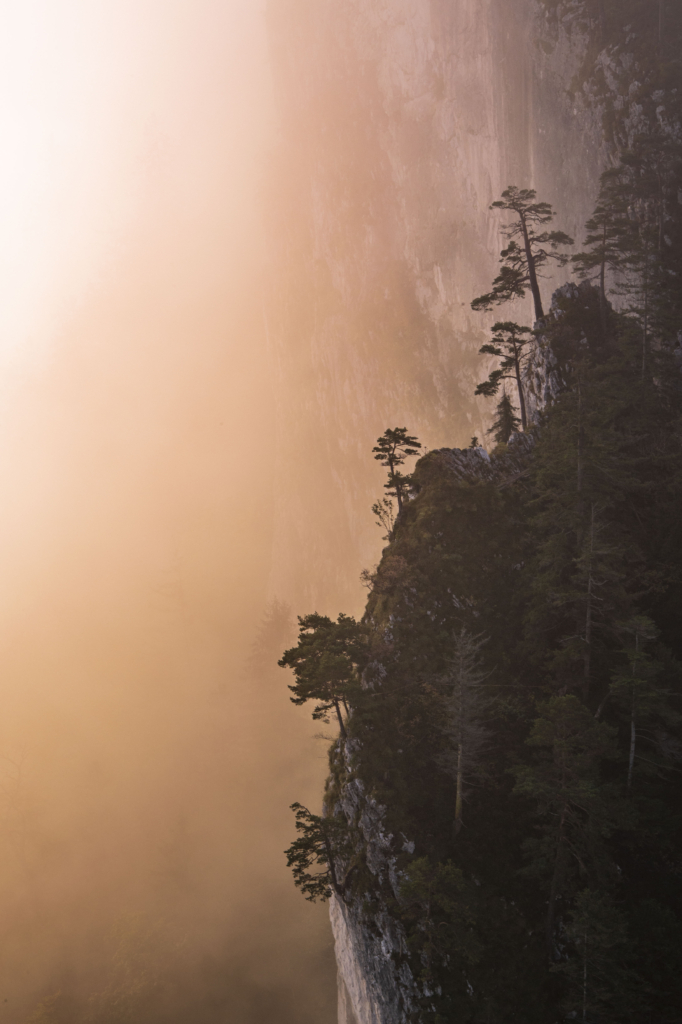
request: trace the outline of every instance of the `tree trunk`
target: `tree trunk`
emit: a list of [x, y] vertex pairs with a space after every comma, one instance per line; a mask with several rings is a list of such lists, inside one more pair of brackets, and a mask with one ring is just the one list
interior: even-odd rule
[[600, 269], [600, 316], [603, 330], [606, 331], [607, 324], [606, 317], [605, 270], [606, 272], [606, 253], [607, 231], [606, 221], [604, 221], [603, 232], [603, 251]]
[[592, 570], [593, 564], [594, 542], [594, 505], [592, 505], [591, 513], [590, 542], [588, 569], [588, 578], [587, 601], [585, 624], [584, 680], [583, 686], [584, 690], [584, 700], [587, 701], [589, 695], [591, 678], [591, 649], [592, 627], [593, 595], [593, 574]]
[[647, 260], [645, 272], [644, 285], [644, 299], [643, 322], [642, 360], [642, 379], [644, 379], [648, 360], [648, 315], [649, 293], [649, 269]]
[[456, 782], [455, 827], [454, 825], [455, 835], [458, 835], [462, 826], [462, 757], [463, 747], [461, 741], [458, 746], [458, 756]]
[[347, 734], [341, 713], [338, 700], [333, 701], [337, 716], [339, 724], [341, 737], [345, 742], [347, 738]]
[[401, 490], [400, 486], [396, 478], [394, 471], [392, 467], [390, 477], [391, 483], [394, 489], [397, 501], [398, 511], [398, 516], [403, 509]]
[[519, 357], [515, 350], [515, 374], [518, 391], [522, 425], [524, 432], [527, 430], [527, 420], [525, 400], [521, 378]]
[[564, 828], [567, 808], [564, 804], [560, 818], [557, 847], [554, 870], [550, 890], [546, 923], [546, 940], [548, 953], [550, 961], [554, 960], [555, 945], [554, 940], [555, 915], [556, 903], [564, 873], [565, 863]]
[[[636, 693], [635, 689], [636, 669], [636, 661], [633, 667], [633, 676], [631, 706], [631, 729], [629, 759], [627, 783], [627, 790], [631, 790], [635, 756], [637, 732], [636, 729]], [[639, 635], [635, 634], [636, 653], [638, 653], [639, 647]]]
[[627, 789], [630, 790], [632, 786], [632, 781], [635, 755], [636, 745], [636, 722], [634, 710], [634, 695], [633, 698], [631, 716], [631, 732], [630, 745], [629, 760], [627, 784]]
[[576, 509], [577, 516], [576, 537], [576, 553], [580, 552], [583, 543], [584, 529], [584, 501], [583, 497], [584, 455], [584, 434], [582, 408], [582, 391], [580, 379], [578, 379], [578, 425], [576, 483], [577, 498]]
[[525, 218], [522, 214], [520, 214], [528, 271], [529, 281], [534, 303], [536, 321], [544, 319], [544, 312], [542, 304], [537, 275]]
[[583, 953], [583, 993], [582, 1016], [583, 1023], [587, 1021], [587, 981], [588, 977], [587, 964], [587, 933], [585, 929], [583, 938], [584, 942]]

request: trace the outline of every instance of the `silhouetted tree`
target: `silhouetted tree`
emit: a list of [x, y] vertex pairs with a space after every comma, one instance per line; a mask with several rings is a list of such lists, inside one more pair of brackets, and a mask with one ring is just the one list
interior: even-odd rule
[[606, 324], [606, 269], [614, 271], [622, 269], [627, 256], [632, 235], [632, 224], [628, 215], [628, 197], [623, 192], [618, 171], [611, 168], [602, 174], [599, 198], [592, 217], [586, 222], [587, 235], [584, 242], [585, 249], [571, 258], [580, 279], [591, 278], [595, 271], [599, 283], [602, 324]]
[[328, 721], [328, 713], [332, 708], [336, 714], [342, 738], [346, 740], [347, 734], [341, 711], [342, 705], [348, 714], [350, 705], [359, 691], [357, 666], [365, 647], [368, 629], [350, 616], [340, 614], [336, 623], [330, 618], [314, 613], [299, 618], [298, 646], [285, 651], [278, 663], [281, 667], [292, 668], [297, 681], [289, 688], [294, 695], [291, 699], [294, 704], [301, 705], [310, 700], [317, 701], [312, 717], [316, 720]]
[[514, 410], [506, 390], [496, 408], [497, 416], [487, 433], [492, 434], [495, 441], [499, 444], [506, 444], [513, 433], [518, 432], [518, 427], [522, 421], [515, 415]]
[[375, 455], [375, 459], [388, 469], [390, 475], [385, 489], [396, 496], [399, 514], [402, 509], [409, 484], [409, 477], [404, 475], [398, 470], [399, 466], [403, 465], [407, 457], [417, 455], [422, 446], [416, 437], [408, 435], [407, 428], [395, 428], [386, 430], [372, 450]]
[[493, 203], [490, 209], [500, 209], [514, 213], [515, 221], [503, 230], [508, 242], [507, 247], [502, 250], [500, 260], [502, 266], [490, 292], [473, 300], [470, 306], [477, 311], [489, 311], [492, 307], [514, 299], [524, 297], [526, 287], [530, 288], [533, 298], [536, 321], [543, 319], [544, 313], [538, 279], [538, 270], [551, 260], [563, 267], [568, 261], [570, 256], [556, 251], [559, 247], [573, 244], [573, 239], [562, 231], [538, 231], [537, 229], [552, 221], [555, 215], [551, 205], [545, 202], [536, 203], [536, 191], [510, 186], [502, 193], [502, 199]]
[[530, 340], [532, 333], [531, 329], [512, 322], [498, 322], [493, 327], [492, 343], [485, 344], [479, 350], [481, 354], [489, 354], [501, 358], [500, 366], [491, 372], [487, 381], [481, 383], [476, 387], [475, 394], [491, 397], [497, 394], [503, 380], [511, 379], [516, 383], [523, 429], [527, 427], [526, 407], [521, 375], [522, 365], [525, 354], [523, 350]]
[[[332, 894], [345, 901], [347, 887], [354, 865], [350, 865], [342, 877], [342, 865], [347, 865], [354, 853], [357, 837], [343, 815], [331, 816], [319, 816], [314, 814], [297, 802], [290, 806], [295, 813], [298, 837], [285, 852], [287, 857], [287, 865], [292, 868], [295, 884], [311, 902], [328, 900]], [[313, 866], [320, 866], [322, 871], [310, 872]]]

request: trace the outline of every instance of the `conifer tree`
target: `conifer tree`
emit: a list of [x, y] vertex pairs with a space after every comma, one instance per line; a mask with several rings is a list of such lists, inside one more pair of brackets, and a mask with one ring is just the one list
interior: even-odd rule
[[606, 295], [606, 271], [622, 271], [629, 252], [632, 236], [632, 224], [628, 215], [628, 197], [622, 187], [621, 176], [618, 170], [610, 169], [602, 174], [600, 191], [597, 204], [591, 218], [586, 223], [587, 235], [584, 242], [585, 249], [571, 258], [580, 279], [590, 279], [595, 271], [599, 285], [602, 326], [606, 325], [607, 300]]
[[314, 613], [299, 618], [298, 646], [285, 651], [278, 663], [281, 667], [293, 668], [296, 683], [289, 688], [295, 696], [290, 698], [293, 704], [301, 705], [310, 700], [318, 701], [313, 710], [313, 719], [327, 721], [329, 711], [333, 709], [336, 714], [342, 739], [347, 739], [347, 731], [341, 711], [342, 705], [347, 713], [359, 693], [358, 666], [363, 657], [368, 629], [353, 618], [341, 613], [336, 623], [328, 617]]
[[399, 471], [398, 467], [404, 464], [406, 458], [417, 455], [422, 446], [416, 437], [408, 435], [407, 428], [388, 428], [378, 440], [376, 445], [372, 450], [375, 455], [375, 459], [388, 469], [389, 478], [385, 488], [396, 497], [399, 514], [407, 497], [410, 478]]
[[570, 944], [569, 953], [551, 970], [568, 981], [568, 992], [563, 1008], [569, 1018], [587, 1022], [596, 1021], [617, 1024], [625, 1018], [632, 1018], [638, 1009], [635, 991], [637, 980], [634, 975], [626, 916], [608, 893], [586, 888], [576, 897], [570, 916], [564, 927], [564, 937]]
[[493, 203], [490, 208], [508, 211], [515, 215], [511, 225], [503, 229], [509, 244], [500, 254], [501, 269], [490, 292], [472, 300], [471, 307], [477, 311], [489, 311], [492, 307], [516, 298], [524, 298], [526, 288], [530, 289], [533, 298], [536, 321], [543, 320], [544, 313], [539, 284], [539, 270], [551, 260], [561, 267], [569, 261], [569, 255], [558, 252], [558, 248], [573, 244], [573, 239], [563, 232], [539, 230], [554, 219], [555, 214], [550, 204], [536, 201], [536, 191], [510, 186], [503, 192], [501, 199]]
[[496, 408], [497, 416], [487, 433], [492, 435], [497, 444], [507, 444], [512, 434], [517, 432], [521, 421], [515, 414], [514, 410], [506, 390]]
[[646, 616], [639, 615], [633, 617], [624, 627], [624, 632], [630, 637], [630, 642], [623, 652], [627, 659], [627, 665], [613, 674], [609, 693], [612, 700], [624, 710], [629, 721], [629, 740], [627, 782], [628, 792], [632, 788], [638, 740], [642, 731], [656, 717], [665, 716], [667, 694], [658, 681], [662, 666], [646, 651], [646, 645], [657, 638], [658, 631], [652, 620]]
[[513, 380], [517, 388], [523, 430], [527, 428], [526, 406], [522, 378], [522, 370], [526, 355], [524, 349], [531, 339], [532, 332], [530, 328], [524, 327], [512, 322], [499, 322], [494, 325], [492, 343], [484, 344], [479, 351], [483, 354], [494, 355], [501, 359], [500, 366], [489, 374], [488, 380], [477, 385], [474, 395], [495, 396], [504, 380]]
[[446, 658], [447, 669], [440, 682], [444, 693], [444, 721], [441, 729], [447, 740], [447, 749], [439, 756], [439, 762], [455, 781], [455, 799], [454, 834], [460, 834], [463, 818], [463, 803], [466, 786], [484, 773], [482, 758], [485, 746], [490, 734], [483, 721], [485, 712], [490, 702], [481, 688], [487, 676], [481, 667], [480, 652], [486, 641], [481, 637], [475, 637], [463, 629], [453, 637], [452, 653]]
[[650, 368], [650, 355], [652, 334], [658, 320], [660, 321], [662, 311], [657, 301], [656, 284], [661, 275], [661, 269], [655, 224], [644, 222], [639, 224], [638, 230], [632, 234], [627, 255], [622, 264], [623, 275], [614, 289], [614, 293], [626, 299], [625, 312], [638, 324], [641, 337], [641, 377], [645, 376]]
[[531, 860], [530, 872], [545, 877], [548, 886], [545, 928], [547, 948], [551, 960], [555, 959], [556, 943], [555, 925], [557, 901], [573, 888], [576, 871], [581, 871], [598, 880], [608, 879], [614, 872], [605, 841], [614, 829], [629, 825], [628, 815], [614, 789], [600, 779], [601, 760], [616, 757], [615, 730], [596, 720], [591, 712], [573, 695], [553, 697], [538, 708], [539, 714], [532, 727], [527, 744], [540, 752], [535, 763], [519, 765], [515, 768], [516, 784], [514, 792], [535, 799], [541, 823], [541, 840], [529, 839], [525, 845]]
[[[325, 816], [315, 815], [297, 801], [290, 806], [295, 815], [297, 837], [286, 851], [287, 865], [292, 868], [295, 884], [310, 902], [329, 900], [333, 892], [340, 900], [346, 901], [347, 887], [353, 870], [352, 859], [358, 838], [343, 815]], [[314, 866], [321, 867], [321, 871], [310, 871]]]
[[401, 918], [407, 925], [411, 934], [409, 942], [422, 968], [420, 975], [425, 982], [433, 984], [436, 967], [443, 964], [450, 965], [454, 953], [466, 963], [473, 964], [481, 957], [481, 945], [473, 930], [477, 920], [476, 892], [474, 888], [464, 877], [463, 872], [451, 862], [433, 864], [426, 856], [412, 861], [400, 884], [399, 903]]

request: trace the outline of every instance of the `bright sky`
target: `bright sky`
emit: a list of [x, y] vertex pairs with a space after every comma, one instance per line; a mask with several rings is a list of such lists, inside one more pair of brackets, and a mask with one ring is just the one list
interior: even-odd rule
[[160, 191], [170, 191], [191, 217], [222, 175], [224, 216], [240, 219], [250, 201], [265, 99], [264, 46], [261, 0], [0, 0], [0, 357], [23, 350], [31, 340], [43, 346], [63, 318], [99, 279], [143, 211]]

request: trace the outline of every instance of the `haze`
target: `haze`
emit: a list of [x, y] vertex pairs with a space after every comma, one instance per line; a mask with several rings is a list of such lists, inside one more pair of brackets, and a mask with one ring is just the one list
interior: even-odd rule
[[294, 798], [318, 804], [326, 753], [306, 715], [291, 707], [274, 660], [291, 634], [287, 609], [271, 605], [267, 626], [257, 633], [268, 603], [272, 534], [273, 388], [263, 323], [261, 199], [265, 153], [272, 143], [270, 97], [261, 4], [251, 0], [6, 0], [0, 4], [0, 472], [3, 478], [0, 511], [0, 1021], [117, 1020], [142, 1015], [149, 1020], [322, 1022], [333, 1020], [333, 973], [326, 915], [296, 895], [281, 852], [292, 838], [288, 805]]

